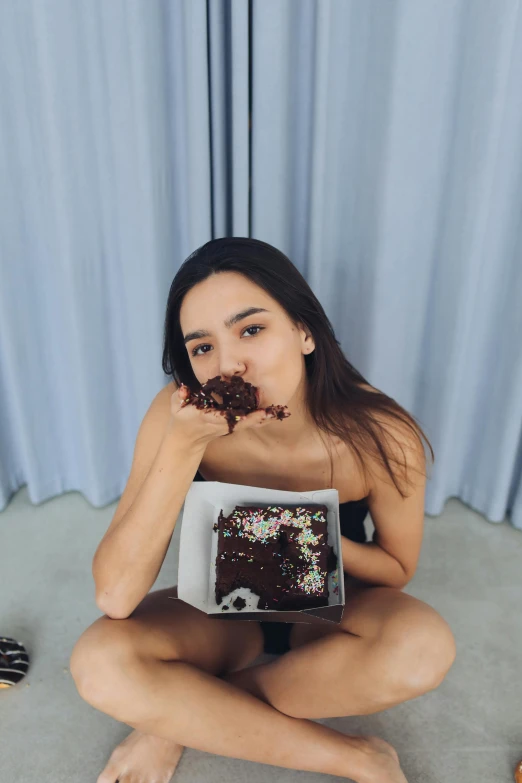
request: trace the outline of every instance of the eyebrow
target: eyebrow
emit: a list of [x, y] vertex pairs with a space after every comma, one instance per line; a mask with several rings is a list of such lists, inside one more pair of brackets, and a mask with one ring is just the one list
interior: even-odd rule
[[[264, 312], [271, 312], [264, 308], [251, 306], [224, 320], [224, 325], [229, 329], [236, 323], [254, 314]], [[184, 344], [186, 344], [192, 340], [211, 336], [210, 332], [206, 330], [196, 330], [185, 335], [184, 340]]]

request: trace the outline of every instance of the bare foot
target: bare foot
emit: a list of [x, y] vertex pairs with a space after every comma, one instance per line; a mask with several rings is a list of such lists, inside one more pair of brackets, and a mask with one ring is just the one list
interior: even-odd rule
[[365, 736], [363, 737], [352, 737], [351, 741], [358, 740], [360, 744], [360, 749], [364, 751], [367, 755], [367, 759], [360, 777], [357, 783], [408, 783], [400, 766], [398, 754], [394, 747], [382, 739], [375, 736]]
[[115, 748], [106, 767], [98, 778], [97, 783], [161, 783], [169, 783], [184, 750], [183, 746], [177, 744], [171, 741], [134, 730], [122, 743]]

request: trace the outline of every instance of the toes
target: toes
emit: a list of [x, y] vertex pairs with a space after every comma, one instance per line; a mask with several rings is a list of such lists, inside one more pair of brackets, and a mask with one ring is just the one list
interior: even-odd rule
[[107, 766], [100, 775], [97, 780], [97, 783], [125, 783], [118, 777], [118, 773], [116, 769], [109, 766]]

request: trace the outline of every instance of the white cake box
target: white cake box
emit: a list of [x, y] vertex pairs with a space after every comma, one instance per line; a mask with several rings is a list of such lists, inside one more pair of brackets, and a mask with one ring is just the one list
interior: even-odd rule
[[[203, 611], [211, 618], [282, 622], [321, 623], [339, 623], [343, 614], [345, 600], [344, 581], [342, 566], [338, 490], [326, 489], [304, 492], [285, 491], [219, 482], [193, 482], [188, 492], [178, 521], [181, 525], [178, 576], [178, 598]], [[269, 610], [257, 609], [258, 596], [247, 588], [238, 588], [223, 598], [221, 605], [215, 602], [215, 567], [218, 533], [213, 529], [221, 509], [225, 516], [231, 513], [236, 505], [281, 505], [324, 504], [327, 508], [327, 543], [332, 546], [337, 558], [337, 569], [328, 575], [329, 596], [327, 606], [302, 610]], [[247, 602], [243, 609], [236, 609], [232, 602], [239, 596]], [[225, 604], [229, 610], [221, 609]]]

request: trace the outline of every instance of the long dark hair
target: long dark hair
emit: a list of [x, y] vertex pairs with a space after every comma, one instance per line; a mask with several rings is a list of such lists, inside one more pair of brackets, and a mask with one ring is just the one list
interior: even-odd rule
[[327, 315], [305, 279], [286, 255], [268, 243], [253, 238], [233, 237], [211, 240], [190, 254], [179, 269], [170, 287], [165, 317], [162, 368], [167, 375], [172, 376], [178, 387], [182, 382], [196, 392], [201, 386], [193, 372], [183, 339], [180, 323], [180, 311], [183, 299], [191, 288], [211, 275], [226, 271], [241, 273], [263, 289], [284, 308], [294, 325], [301, 324], [313, 337], [316, 349], [304, 356], [307, 378], [306, 402], [309, 411], [319, 430], [338, 437], [348, 445], [358, 460], [363, 472], [367, 477], [367, 466], [362, 454], [373, 454], [384, 464], [401, 496], [405, 496], [389, 463], [399, 464], [395, 449], [389, 447], [389, 437], [396, 441], [405, 456], [402, 447], [377, 414], [384, 413], [387, 421], [394, 419], [409, 428], [424, 449], [422, 438], [426, 441], [434, 461], [433, 449], [417, 420], [392, 398], [377, 390], [373, 391], [362, 388], [369, 383], [345, 357]]

